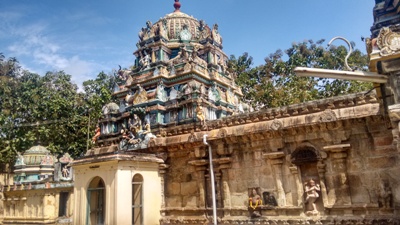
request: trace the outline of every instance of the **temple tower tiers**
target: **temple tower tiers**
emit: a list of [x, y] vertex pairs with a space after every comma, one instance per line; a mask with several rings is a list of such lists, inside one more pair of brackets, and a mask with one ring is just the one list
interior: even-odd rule
[[[119, 99], [119, 103], [105, 106], [103, 111], [105, 119], [100, 122], [100, 131], [101, 135], [98, 141], [99, 145], [107, 145], [121, 135], [121, 130], [130, 130], [135, 123], [136, 131], [150, 129], [156, 134], [160, 133], [162, 128], [170, 127], [179, 124], [191, 124], [195, 123], [198, 129], [202, 130], [206, 129], [206, 121], [218, 119], [237, 113], [243, 112], [248, 108], [238, 100], [242, 94], [240, 88], [236, 86], [234, 81], [235, 75], [227, 66], [228, 57], [223, 51], [223, 40], [218, 28], [218, 23], [208, 27], [204, 20], [198, 20], [180, 11], [180, 4], [178, 0], [174, 3], [175, 11], [166, 15], [154, 23], [148, 20], [138, 33], [137, 49], [133, 53], [136, 58], [134, 66], [129, 69], [119, 69], [117, 73], [118, 84], [115, 89], [114, 95]], [[140, 125], [134, 120], [140, 120]], [[127, 148], [137, 148], [132, 145]]]

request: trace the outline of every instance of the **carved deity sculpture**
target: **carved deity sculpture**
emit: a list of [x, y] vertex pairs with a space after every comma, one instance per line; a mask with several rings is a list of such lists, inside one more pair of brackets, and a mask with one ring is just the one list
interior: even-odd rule
[[166, 91], [165, 93], [165, 88], [162, 81], [161, 81], [157, 87], [156, 92], [156, 99], [158, 99], [162, 101], [166, 101], [167, 100]]
[[212, 37], [215, 42], [219, 44], [222, 44], [222, 38], [219, 33], [218, 28], [218, 24], [214, 24], [212, 31]]
[[147, 69], [151, 66], [150, 65], [151, 60], [150, 55], [146, 52], [143, 53], [146, 55], [142, 57], [139, 61], [142, 70]]
[[205, 24], [204, 20], [200, 20], [199, 22], [198, 33], [198, 38], [199, 40], [203, 40], [209, 37], [210, 35], [210, 28]]
[[149, 119], [145, 119], [143, 129], [143, 133], [141, 134], [147, 134], [151, 133], [151, 127]]
[[69, 178], [70, 172], [68, 168], [66, 167], [68, 166], [64, 166], [62, 170], [62, 177], [65, 178]]
[[99, 126], [97, 126], [95, 132], [95, 134], [92, 138], [92, 142], [93, 144], [97, 142], [97, 140], [101, 134], [101, 130]]
[[262, 204], [262, 199], [260, 195], [258, 194], [256, 189], [254, 187], [251, 191], [251, 194], [249, 196], [249, 208], [251, 212], [251, 216], [254, 217], [260, 217], [261, 215], [262, 214], [258, 211], [255, 210], [259, 209], [260, 211], [260, 207]]
[[191, 40], [192, 36], [191, 31], [190, 33], [189, 28], [187, 24], [184, 24], [180, 33], [179, 32], [179, 37], [181, 41], [187, 41]]
[[200, 121], [202, 126], [206, 125], [205, 124], [205, 117], [202, 106], [201, 107], [201, 103], [199, 103], [198, 106], [197, 105], [195, 112], [196, 110], [196, 116], [199, 121]]
[[137, 84], [137, 88], [138, 90], [133, 94], [131, 93], [126, 95], [125, 100], [125, 101], [127, 105], [138, 104], [145, 102], [148, 100], [147, 93], [145, 89], [139, 84]]
[[163, 37], [168, 40], [169, 36], [168, 38], [168, 28], [167, 21], [168, 23], [167, 19], [163, 18], [161, 21], [161, 24], [159, 24], [159, 35]]
[[138, 34], [139, 40], [142, 41], [144, 40], [145, 32], [146, 34], [146, 28], [144, 27], [142, 27]]
[[132, 118], [129, 118], [128, 122], [130, 130], [132, 130], [132, 127], [133, 129], [137, 134], [141, 129], [142, 131], [142, 123], [140, 119], [137, 115], [138, 114], [134, 114], [133, 116], [133, 120]]
[[305, 201], [308, 205], [308, 209], [307, 212], [316, 213], [318, 212], [316, 206], [316, 201], [319, 197], [318, 191], [320, 191], [320, 186], [317, 184], [315, 184], [315, 181], [311, 179], [309, 181], [305, 183], [305, 191], [306, 197]]

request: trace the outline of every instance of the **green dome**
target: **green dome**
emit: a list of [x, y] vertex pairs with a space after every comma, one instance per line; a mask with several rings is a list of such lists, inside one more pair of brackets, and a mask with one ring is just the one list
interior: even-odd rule
[[28, 150], [25, 152], [23, 156], [25, 165], [40, 165], [42, 162], [43, 158], [44, 158], [47, 156], [51, 155], [49, 149], [48, 151], [46, 147], [39, 145], [31, 147], [29, 150]]

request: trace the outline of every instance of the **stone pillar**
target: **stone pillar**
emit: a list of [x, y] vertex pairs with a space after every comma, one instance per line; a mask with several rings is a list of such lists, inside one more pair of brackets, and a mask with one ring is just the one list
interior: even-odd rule
[[208, 63], [213, 63], [213, 56], [211, 52], [208, 52]]
[[160, 48], [159, 51], [159, 59], [160, 61], [164, 61], [164, 52], [162, 48]]
[[195, 175], [197, 179], [197, 182], [199, 194], [198, 198], [197, 205], [199, 208], [205, 208], [206, 206], [206, 198], [205, 181], [206, 183], [205, 176], [206, 165], [209, 163], [205, 160], [193, 160], [195, 161], [190, 161], [189, 164], [195, 166], [196, 175], [195, 173]]
[[[332, 166], [332, 171], [333, 177], [335, 177], [338, 182], [333, 182], [335, 185], [334, 189], [335, 193], [336, 200], [335, 204], [343, 205], [347, 205], [351, 204], [350, 191], [348, 183], [347, 168], [346, 162], [348, 157], [347, 151], [350, 147], [350, 144], [341, 144], [337, 145], [325, 146], [322, 150], [329, 152], [329, 157], [331, 158]], [[335, 203], [330, 201], [331, 204]]]
[[151, 62], [154, 63], [156, 62], [156, 58], [155, 53], [157, 50], [158, 49], [152, 49], [151, 58]]
[[[159, 175], [161, 179], [161, 209], [165, 209], [165, 180], [166, 172], [169, 166], [166, 164], [159, 164]], [[165, 214], [163, 210], [161, 214], [163, 216], [165, 216]]]
[[277, 201], [279, 207], [283, 207], [286, 206], [286, 198], [282, 183], [283, 178], [282, 173], [282, 167], [284, 156], [285, 156], [283, 152], [272, 152], [274, 153], [269, 153], [263, 154], [263, 157], [268, 159], [269, 160], [271, 165], [272, 165], [272, 169], [274, 174], [276, 188], [277, 188], [278, 197]]
[[329, 203], [327, 191], [325, 178], [325, 174], [326, 170], [325, 171], [326, 164], [323, 163], [323, 161], [319, 161], [317, 164], [317, 168], [320, 180], [320, 187], [323, 203], [323, 204], [325, 207], [329, 205]]
[[221, 195], [223, 196], [222, 200], [224, 212], [224, 216], [230, 216], [231, 204], [231, 196], [229, 184], [229, 170], [231, 166], [232, 159], [229, 157], [218, 158], [219, 168], [222, 174], [222, 186], [221, 190], [222, 194]]
[[293, 175], [296, 184], [297, 200], [297, 206], [301, 206], [303, 202], [303, 186], [301, 180], [301, 174], [300, 174], [298, 166], [294, 165], [294, 166], [289, 167], [290, 170]]
[[222, 193], [221, 184], [221, 179], [222, 173], [214, 171], [215, 175], [215, 179], [216, 185], [215, 183], [216, 187], [215, 185], [216, 193], [216, 198], [217, 208], [223, 208], [222, 200], [222, 196], [221, 191]]

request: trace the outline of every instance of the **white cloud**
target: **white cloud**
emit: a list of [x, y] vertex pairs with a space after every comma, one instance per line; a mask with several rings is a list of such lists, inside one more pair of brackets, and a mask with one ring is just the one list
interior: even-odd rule
[[[95, 77], [102, 66], [92, 62], [82, 59], [76, 52], [72, 52], [72, 54], [66, 54], [70, 51], [70, 47], [73, 43], [62, 42], [60, 38], [53, 36], [45, 35], [50, 27], [48, 24], [40, 22], [35, 22], [21, 26], [17, 26], [18, 22], [17, 21], [21, 16], [17, 13], [0, 13], [0, 18], [4, 18], [10, 15], [7, 19], [7, 21], [0, 22], [0, 30], [0, 38], [6, 38], [10, 40], [8, 46], [5, 48], [9, 51], [8, 55], [26, 59], [21, 65], [26, 69], [32, 72], [37, 72], [42, 75], [47, 71], [58, 71], [62, 70], [73, 77], [72, 79], [79, 87], [82, 91], [82, 82]], [[14, 22], [12, 18], [16, 20]]]

